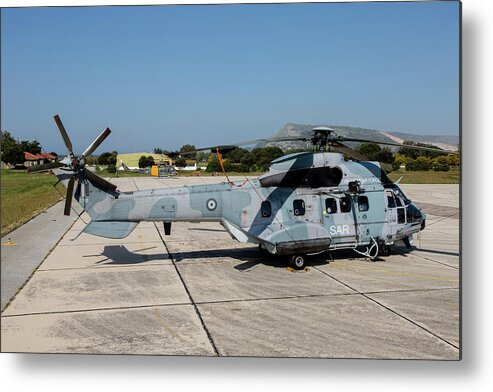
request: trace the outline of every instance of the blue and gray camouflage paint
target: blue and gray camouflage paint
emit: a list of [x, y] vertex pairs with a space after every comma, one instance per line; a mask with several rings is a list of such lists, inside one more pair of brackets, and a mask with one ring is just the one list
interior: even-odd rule
[[[74, 197], [93, 219], [82, 232], [109, 238], [126, 238], [140, 221], [187, 222], [216, 221], [220, 223], [237, 241], [258, 244], [272, 254], [314, 253], [326, 250], [363, 247], [376, 243], [387, 246], [399, 240], [407, 239], [424, 228], [425, 216], [404, 194], [400, 188], [386, 177], [378, 162], [362, 162], [344, 161], [342, 154], [322, 152], [290, 154], [273, 161], [268, 172], [257, 179], [232, 183], [223, 183], [126, 192], [103, 190], [81, 173], [79, 177], [81, 184], [80, 191], [74, 193]], [[66, 186], [71, 175], [62, 169], [55, 169], [55, 173]]]

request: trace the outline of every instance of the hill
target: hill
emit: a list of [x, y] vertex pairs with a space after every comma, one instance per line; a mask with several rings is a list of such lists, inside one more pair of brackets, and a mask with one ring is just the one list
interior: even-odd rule
[[[272, 137], [276, 138], [283, 137], [293, 137], [298, 136], [305, 137], [309, 136], [311, 129], [317, 126], [326, 126], [335, 130], [337, 134], [342, 136], [360, 138], [372, 140], [378, 142], [397, 142], [401, 143], [406, 140], [425, 143], [433, 144], [439, 147], [449, 149], [456, 150], [459, 140], [459, 136], [449, 135], [443, 135], [439, 136], [431, 135], [421, 135], [398, 132], [384, 132], [380, 130], [356, 127], [320, 124], [303, 124], [287, 123], [276, 132]], [[262, 143], [257, 146], [276, 145], [285, 150], [301, 148], [306, 148], [307, 146], [305, 142], [290, 141], [289, 142]], [[346, 143], [354, 148], [358, 143]]]
[[165, 155], [151, 153], [145, 152], [140, 152], [136, 153], [120, 154], [117, 157], [117, 166], [121, 165], [120, 159], [129, 167], [132, 168], [138, 168], [138, 162], [141, 156], [145, 155], [146, 156], [152, 156], [155, 162], [158, 162], [162, 160], [169, 161], [169, 157]]

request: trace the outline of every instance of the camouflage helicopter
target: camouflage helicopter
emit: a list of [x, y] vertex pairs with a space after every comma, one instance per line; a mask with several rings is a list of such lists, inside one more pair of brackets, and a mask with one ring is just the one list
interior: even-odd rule
[[[426, 215], [409, 200], [401, 189], [387, 177], [379, 162], [368, 161], [365, 156], [347, 146], [343, 142], [375, 143], [369, 140], [338, 136], [332, 129], [325, 127], [313, 128], [311, 136], [262, 139], [232, 145], [203, 148], [188, 153], [207, 150], [220, 154], [238, 146], [264, 142], [293, 141], [301, 140], [312, 143], [317, 152], [303, 152], [286, 155], [272, 161], [269, 170], [257, 179], [234, 182], [229, 181], [211, 185], [199, 185], [125, 192], [118, 191], [115, 185], [86, 169], [85, 158], [93, 152], [111, 132], [107, 127], [81, 155], [74, 155], [71, 141], [58, 115], [54, 118], [68, 151], [68, 156], [63, 161], [32, 167], [31, 171], [52, 170], [68, 189], [64, 210], [65, 216], [70, 214], [73, 197], [92, 218], [82, 232], [111, 239], [122, 239], [128, 236], [140, 221], [163, 221], [165, 235], [171, 235], [171, 223], [179, 221], [191, 222], [218, 221], [232, 237], [240, 242], [258, 244], [259, 250], [284, 257], [293, 269], [303, 269], [307, 262], [307, 255], [342, 249], [350, 249], [370, 259], [388, 255], [392, 244], [401, 240], [408, 248], [413, 234], [425, 228]], [[404, 145], [408, 148], [455, 153], [426, 147]], [[399, 143], [378, 142], [377, 144], [402, 147]], [[343, 153], [355, 160], [345, 161]]]

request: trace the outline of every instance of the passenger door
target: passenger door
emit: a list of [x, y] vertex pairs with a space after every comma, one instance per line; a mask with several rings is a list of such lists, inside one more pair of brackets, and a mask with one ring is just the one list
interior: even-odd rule
[[353, 203], [350, 197], [346, 196], [342, 197], [324, 196], [321, 199], [321, 205], [323, 225], [332, 238], [332, 245], [343, 244], [354, 244], [356, 240], [356, 235]]

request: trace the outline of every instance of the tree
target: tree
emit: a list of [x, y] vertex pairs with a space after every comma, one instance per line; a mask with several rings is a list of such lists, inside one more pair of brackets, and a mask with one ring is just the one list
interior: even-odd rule
[[[414, 149], [403, 147], [399, 148], [399, 153], [413, 159], [417, 159], [420, 156], [425, 156], [429, 158], [435, 158], [443, 154], [437, 152], [421, 150]], [[410, 141], [404, 141], [403, 144], [410, 145], [425, 147], [435, 149], [438, 151], [442, 150], [442, 149], [434, 145]]]
[[377, 161], [389, 164], [393, 164], [394, 160], [394, 157], [392, 153], [389, 148], [382, 148], [378, 145], [374, 143], [362, 143], [358, 149], [358, 151], [365, 155], [370, 161]]
[[363, 154], [370, 160], [377, 160], [376, 156], [382, 151], [382, 149], [379, 145], [372, 143], [364, 143], [359, 146], [358, 151]]
[[98, 161], [98, 157], [94, 155], [89, 155], [89, 156], [85, 158], [87, 166], [88, 165], [97, 165]]
[[206, 161], [208, 156], [208, 153], [202, 152], [204, 151], [200, 151], [196, 153], [196, 157], [195, 158], [198, 163]]
[[2, 155], [1, 159], [6, 163], [15, 165], [16, 164], [20, 164], [24, 162], [24, 156], [23, 151], [20, 145], [12, 135], [8, 132], [1, 131], [1, 147]]
[[260, 148], [260, 147], [252, 150], [250, 154], [253, 160], [253, 168], [257, 170], [266, 171], [270, 165], [272, 161], [284, 155], [283, 151], [278, 147], [268, 147]]
[[187, 166], [187, 163], [185, 158], [184, 157], [180, 157], [175, 160], [175, 166], [180, 167], [182, 168]]
[[163, 154], [163, 150], [160, 148], [154, 148], [153, 152], [155, 153], [153, 154]]
[[450, 166], [447, 164], [435, 164], [437, 165], [433, 165], [433, 170], [436, 171], [442, 171], [446, 172], [450, 170]]
[[144, 155], [139, 158], [139, 163], [138, 161], [139, 168], [144, 168], [149, 167], [154, 165], [154, 158], [151, 156], [146, 157]]
[[32, 154], [37, 154], [41, 153], [41, 147], [39, 142], [38, 141], [34, 141], [30, 142], [25, 140], [20, 142], [20, 146], [23, 152], [28, 152]]
[[449, 155], [449, 164], [452, 166], [458, 166], [460, 163], [460, 155]]
[[247, 156], [250, 155], [249, 151], [243, 148], [237, 147], [236, 148], [224, 154], [224, 157], [230, 161], [232, 163], [240, 163], [243, 159], [247, 159]]
[[427, 171], [431, 169], [432, 165], [430, 158], [423, 156], [421, 156], [416, 159], [408, 161], [406, 165], [406, 170], [409, 171]]
[[216, 154], [210, 154], [208, 158], [206, 169], [207, 172], [218, 172], [222, 171], [218, 158]]
[[112, 166], [116, 166], [117, 159], [117, 155], [113, 155], [112, 153], [112, 155], [108, 157], [107, 161], [108, 165]]
[[20, 164], [24, 162], [24, 154], [20, 145], [18, 144], [14, 144], [3, 150], [1, 159], [6, 163], [16, 165], [16, 164]]
[[108, 160], [113, 154], [109, 152], [105, 152], [101, 154], [100, 154], [98, 158], [98, 164], [103, 165], [107, 165], [109, 164]]
[[393, 164], [393, 163], [395, 159], [393, 154], [390, 150], [389, 148], [384, 148], [377, 154], [376, 155], [376, 160], [380, 162], [389, 164]]
[[[185, 144], [180, 148], [180, 152], [182, 152], [195, 151], [196, 149], [195, 145]], [[192, 153], [194, 154], [187, 154], [187, 156], [191, 159], [195, 159], [196, 157], [196, 153]]]

